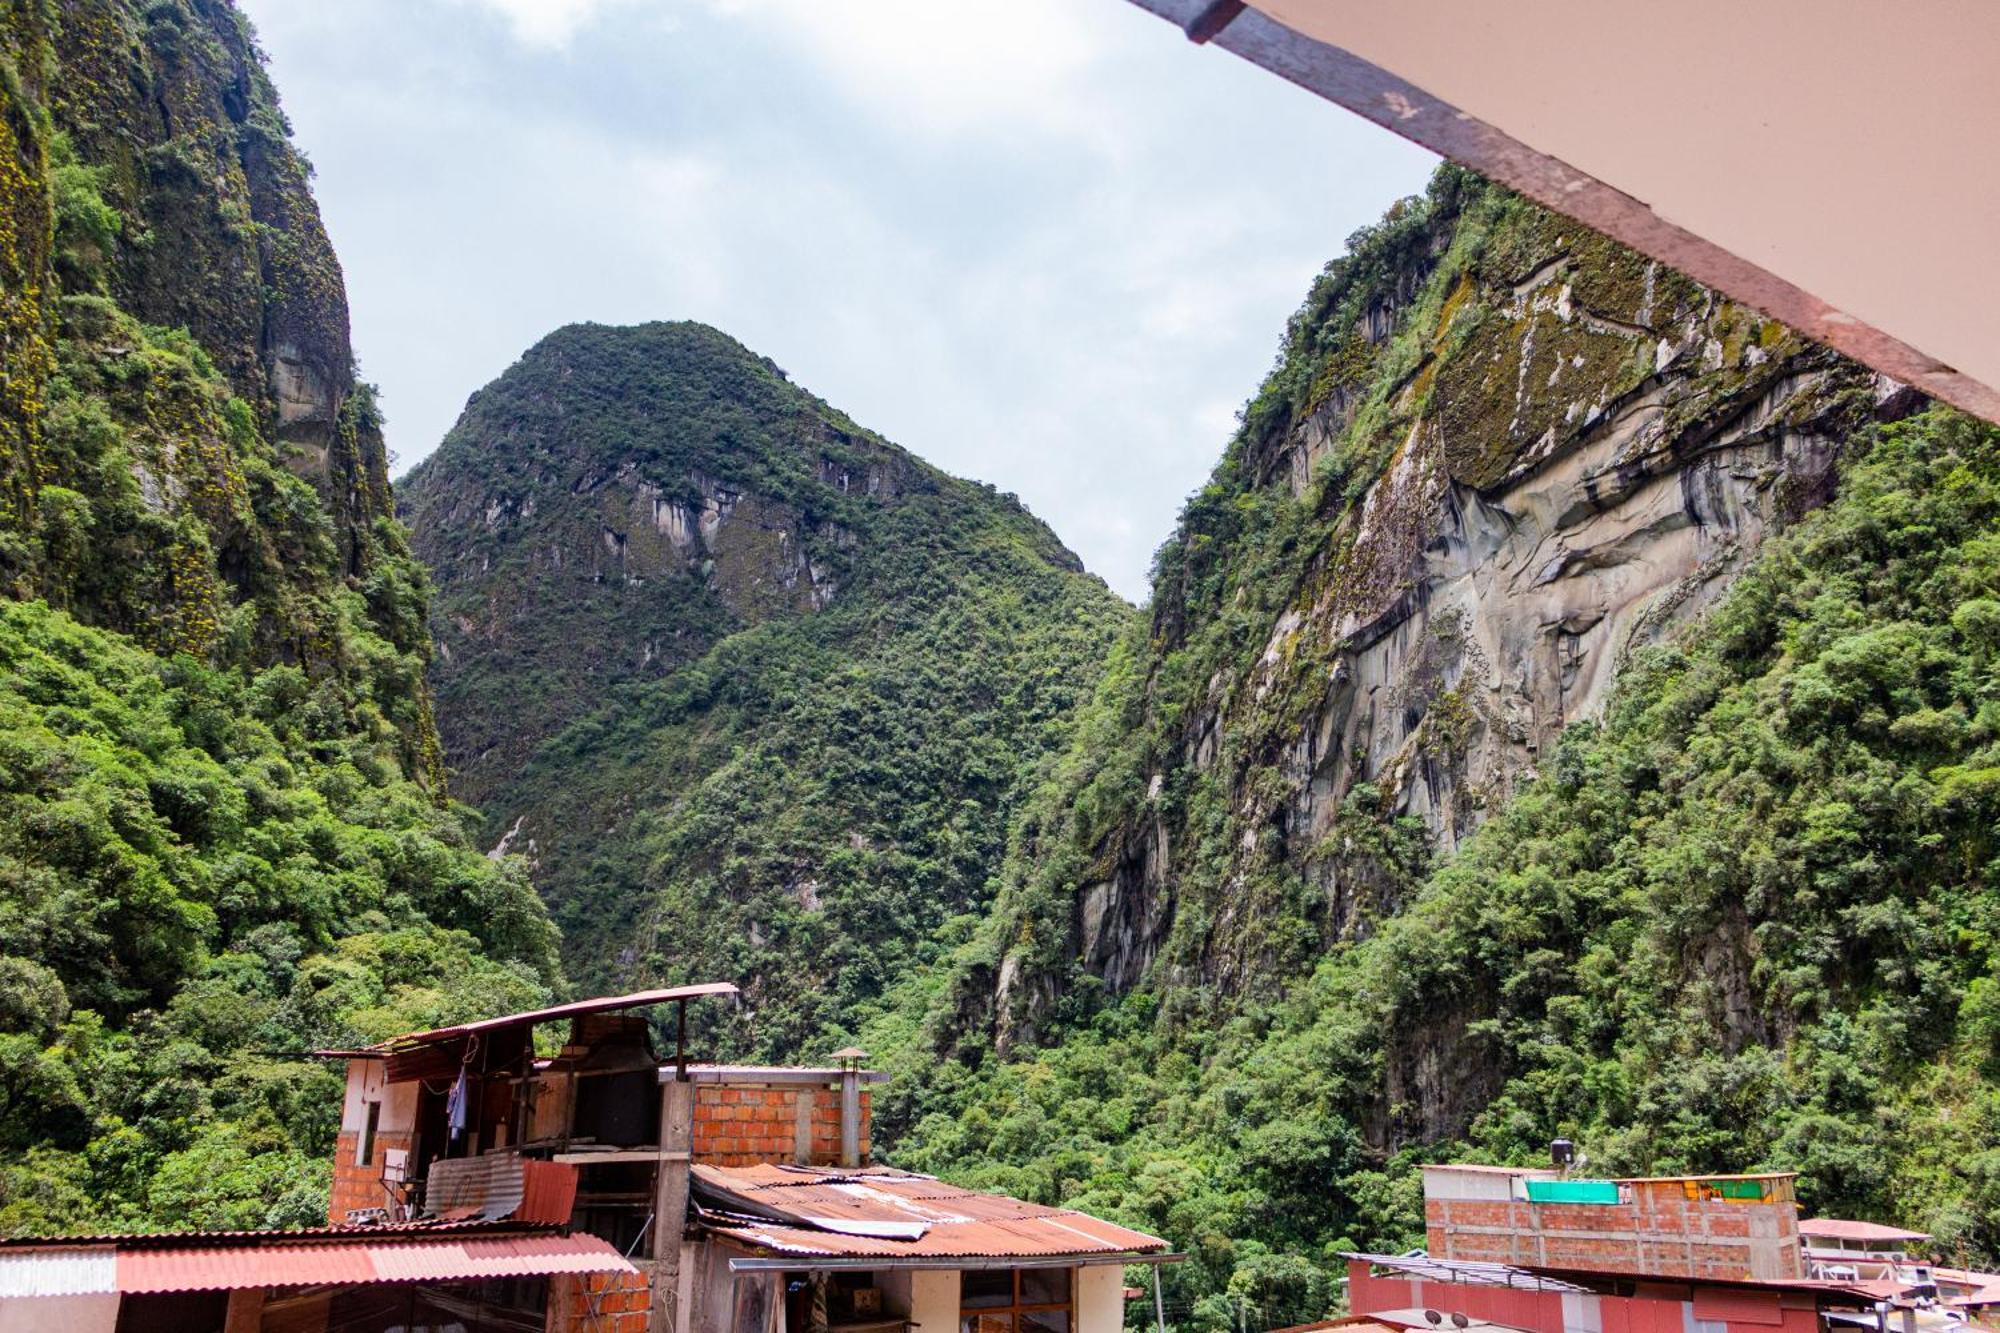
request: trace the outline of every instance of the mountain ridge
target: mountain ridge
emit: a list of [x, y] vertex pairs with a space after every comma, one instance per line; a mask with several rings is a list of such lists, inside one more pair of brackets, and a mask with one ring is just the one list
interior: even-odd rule
[[471, 400], [447, 441], [401, 487], [417, 550], [429, 560], [440, 593], [435, 676], [443, 733], [463, 790], [489, 807], [492, 837], [534, 858], [578, 971], [608, 985], [725, 976], [744, 982], [750, 999], [734, 1039], [769, 1053], [830, 1040], [922, 957], [950, 917], [982, 908], [1022, 779], [1062, 740], [1068, 712], [1091, 682], [1114, 629], [1133, 613], [1013, 497], [944, 473], [789, 382], [773, 363], [703, 324], [656, 322], [637, 326], [571, 325], [550, 334]]

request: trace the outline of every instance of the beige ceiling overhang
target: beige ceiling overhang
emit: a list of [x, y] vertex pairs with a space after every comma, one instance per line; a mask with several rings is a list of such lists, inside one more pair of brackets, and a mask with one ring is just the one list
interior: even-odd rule
[[1671, 265], [1889, 375], [1990, 420], [2000, 420], [2000, 3], [1990, 0], [1728, 0], [1406, 0], [1133, 0], [1186, 30]]

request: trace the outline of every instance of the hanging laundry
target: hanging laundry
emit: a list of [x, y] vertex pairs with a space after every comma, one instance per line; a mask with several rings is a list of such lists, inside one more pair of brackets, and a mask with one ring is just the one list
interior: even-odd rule
[[449, 1136], [454, 1142], [462, 1136], [467, 1126], [469, 1097], [467, 1070], [461, 1067], [457, 1079], [448, 1095], [446, 1108]]

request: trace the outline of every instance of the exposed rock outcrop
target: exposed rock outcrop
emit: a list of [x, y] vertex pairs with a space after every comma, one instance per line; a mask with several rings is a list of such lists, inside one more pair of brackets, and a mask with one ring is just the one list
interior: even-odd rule
[[1868, 413], [1907, 410], [1911, 397], [1784, 328], [1584, 229], [1448, 169], [1428, 200], [1403, 210], [1331, 268], [1291, 330], [1289, 349], [1207, 492], [1196, 498], [1161, 559], [1154, 614], [1154, 657], [1138, 701], [1150, 783], [1097, 843], [1059, 946], [1013, 947], [993, 976], [1002, 1042], [1027, 1036], [1079, 972], [1124, 991], [1161, 968], [1180, 993], [1222, 996], [1278, 984], [1311, 955], [1279, 921], [1303, 915], [1322, 944], [1354, 933], [1397, 904], [1411, 855], [1382, 850], [1400, 821], [1419, 820], [1428, 849], [1446, 853], [1530, 778], [1564, 727], [1595, 715], [1625, 659], [1709, 608], [1765, 536], [1829, 496], [1846, 433]]

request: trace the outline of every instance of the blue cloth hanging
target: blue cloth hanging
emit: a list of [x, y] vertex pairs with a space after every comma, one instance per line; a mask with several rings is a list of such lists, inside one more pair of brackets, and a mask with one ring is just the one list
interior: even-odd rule
[[447, 1116], [449, 1136], [454, 1141], [462, 1136], [467, 1126], [469, 1097], [468, 1080], [466, 1071], [462, 1066], [447, 1099]]

